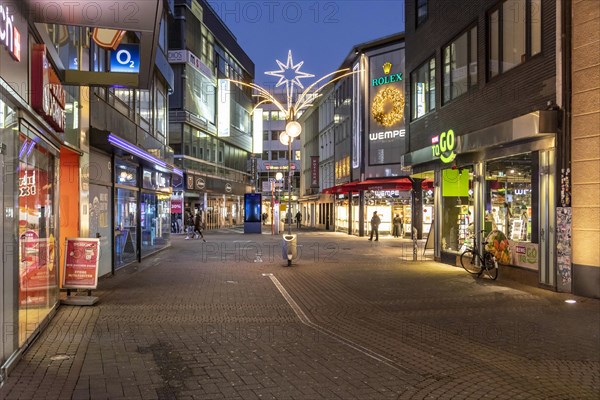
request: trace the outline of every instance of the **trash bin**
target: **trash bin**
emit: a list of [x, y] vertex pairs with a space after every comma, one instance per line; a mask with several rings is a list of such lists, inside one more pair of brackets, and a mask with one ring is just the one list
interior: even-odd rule
[[283, 237], [282, 255], [283, 259], [288, 261], [288, 266], [291, 266], [292, 260], [297, 259], [297, 235], [289, 234], [284, 234]]

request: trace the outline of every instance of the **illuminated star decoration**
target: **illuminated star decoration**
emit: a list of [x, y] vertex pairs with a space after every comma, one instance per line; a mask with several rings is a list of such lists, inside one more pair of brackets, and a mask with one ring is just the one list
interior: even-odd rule
[[[287, 63], [285, 64], [278, 60], [276, 61], [280, 68], [280, 70], [265, 72], [265, 74], [278, 77], [279, 80], [275, 87], [278, 87], [284, 84], [286, 85], [287, 103], [289, 110], [292, 104], [294, 93], [294, 86], [297, 86], [301, 89], [305, 89], [299, 79], [315, 77], [313, 76], [315, 75], [299, 71], [304, 62], [302, 61], [294, 65], [291, 50], [289, 50], [288, 53]], [[293, 78], [289, 80], [290, 74], [289, 70], [293, 72]]]

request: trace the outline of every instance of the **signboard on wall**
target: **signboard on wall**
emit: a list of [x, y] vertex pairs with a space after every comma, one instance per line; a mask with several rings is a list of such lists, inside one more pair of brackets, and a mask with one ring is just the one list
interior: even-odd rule
[[97, 287], [98, 273], [98, 267], [100, 256], [100, 239], [94, 238], [67, 238], [65, 246], [65, 262], [64, 266], [62, 287], [76, 289], [94, 289]]
[[46, 52], [46, 46], [42, 44], [34, 44], [33, 47], [31, 63], [31, 85], [32, 89], [31, 96], [31, 106], [58, 132], [64, 132], [66, 120], [65, 107], [65, 91], [54, 69], [47, 59]]
[[139, 45], [137, 44], [120, 44], [115, 51], [111, 51], [110, 60], [110, 72], [139, 73], [140, 62]]
[[368, 133], [367, 137], [369, 160], [369, 165], [397, 164], [401, 162], [401, 157], [405, 150], [405, 122], [404, 113], [405, 105], [404, 74], [405, 54], [404, 49], [396, 49], [369, 57], [369, 77], [368, 84], [369, 88], [368, 115]]

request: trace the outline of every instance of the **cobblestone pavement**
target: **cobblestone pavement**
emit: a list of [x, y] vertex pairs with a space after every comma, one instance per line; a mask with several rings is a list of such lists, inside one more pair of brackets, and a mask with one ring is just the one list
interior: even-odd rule
[[398, 241], [383, 239], [378, 242], [327, 232], [304, 232], [299, 235], [300, 256], [289, 269], [281, 257], [280, 237], [207, 232], [208, 243], [173, 238], [173, 247], [99, 282], [100, 303], [93, 307], [61, 306], [49, 326], [25, 354], [0, 391], [1, 399], [477, 399], [598, 399], [600, 395], [600, 300], [580, 298], [575, 305], [563, 302], [570, 296], [499, 280], [474, 279], [458, 268], [431, 262], [405, 262], [399, 253]]

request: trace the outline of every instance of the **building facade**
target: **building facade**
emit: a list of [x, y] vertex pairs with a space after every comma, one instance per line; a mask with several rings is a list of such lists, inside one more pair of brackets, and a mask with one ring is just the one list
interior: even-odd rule
[[175, 16], [169, 39], [169, 60], [175, 72], [175, 86], [170, 98], [170, 113], [169, 132], [170, 144], [174, 150], [175, 164], [184, 171], [183, 179], [175, 181], [172, 214], [173, 220], [182, 220], [182, 212], [200, 213], [206, 229], [214, 229], [243, 223], [243, 195], [251, 191], [253, 183], [249, 165], [253, 151], [252, 118], [253, 101], [250, 90], [229, 80], [236, 80], [248, 83], [254, 80], [254, 64], [238, 44], [237, 40], [206, 1], [199, 0], [176, 0], [175, 5]]
[[[299, 209], [305, 218], [307, 214], [298, 208], [298, 197], [300, 185], [299, 179], [300, 175], [300, 166], [303, 159], [300, 150], [300, 140], [293, 140], [291, 148], [291, 162], [288, 164], [288, 146], [280, 142], [280, 134], [285, 131], [286, 122], [285, 115], [274, 104], [261, 104], [257, 111], [262, 110], [262, 151], [257, 161], [257, 168], [258, 176], [256, 190], [262, 194], [263, 204], [262, 208], [264, 214], [266, 211], [266, 225], [273, 225], [274, 234], [281, 231], [282, 221], [285, 217], [288, 204], [288, 173], [292, 172], [292, 215], [296, 214]], [[282, 180], [276, 179], [278, 173], [282, 174]], [[306, 133], [302, 132], [301, 138]]]
[[495, 254], [501, 265], [503, 275], [528, 283], [555, 288], [560, 286], [556, 252], [557, 234], [556, 208], [557, 204], [558, 163], [557, 144], [564, 134], [558, 123], [561, 94], [558, 54], [561, 44], [557, 31], [557, 13], [560, 2], [533, 0], [474, 1], [457, 8], [445, 1], [406, 1], [406, 90], [409, 96], [407, 111], [408, 133], [404, 164], [411, 167], [411, 179], [433, 181], [433, 239], [435, 259], [456, 265], [460, 253], [473, 242], [473, 236], [483, 230], [489, 239], [488, 249]]
[[[318, 121], [319, 177], [321, 196], [317, 199], [306, 199], [315, 203], [317, 219], [316, 225], [355, 235], [364, 236], [370, 232], [370, 218], [376, 210], [382, 220], [379, 231], [385, 234], [392, 234], [392, 220], [394, 215], [401, 215], [406, 225], [410, 226], [412, 183], [402, 165], [402, 157], [405, 150], [405, 124], [404, 109], [406, 101], [404, 91], [404, 34], [397, 34], [356, 45], [342, 63], [340, 69], [353, 73], [334, 82], [330, 90], [324, 93], [316, 104]], [[313, 179], [305, 167], [305, 180]], [[303, 124], [311, 125], [307, 117]]]
[[[161, 68], [157, 50], [159, 29], [169, 10], [169, 2], [151, 0], [130, 3], [140, 9], [138, 21], [116, 20], [105, 14], [91, 20], [79, 9], [85, 5], [54, 1], [51, 5], [25, 1], [0, 4], [0, 12], [3, 22], [0, 56], [0, 162], [4, 178], [0, 182], [1, 203], [4, 211], [0, 220], [0, 242], [2, 246], [0, 265], [0, 285], [2, 293], [0, 304], [0, 324], [3, 328], [3, 339], [0, 343], [0, 384], [23, 352], [52, 317], [59, 303], [59, 291], [62, 286], [65, 238], [100, 237], [104, 266], [98, 271], [101, 275], [114, 271], [113, 188], [114, 159], [120, 155], [135, 163], [134, 153], [153, 159], [148, 166], [156, 169], [154, 161], [164, 163], [163, 174], [170, 177], [174, 169], [158, 158], [169, 159], [165, 141], [157, 138], [158, 129], [137, 130], [141, 125], [136, 121], [132, 126], [117, 116], [115, 124], [102, 130], [108, 140], [108, 132], [121, 139], [120, 146], [107, 146], [100, 151], [111, 160], [105, 171], [98, 171], [99, 164], [92, 160], [94, 135], [89, 134], [118, 107], [116, 101], [108, 105], [109, 99], [118, 97], [115, 87], [158, 91], [168, 84], [169, 68]], [[92, 183], [96, 176], [104, 172], [108, 189], [104, 196], [93, 197]], [[166, 101], [163, 108], [158, 105], [150, 110], [152, 126], [158, 126], [156, 119], [166, 118]], [[138, 229], [137, 254], [143, 254], [141, 233]], [[139, 222], [141, 202], [138, 202], [134, 211]], [[138, 172], [139, 183], [144, 177], [140, 168]], [[107, 104], [97, 109], [97, 100]], [[128, 122], [137, 118], [129, 115]], [[98, 100], [101, 91], [105, 96]]]
[[568, 2], [563, 12], [565, 24], [564, 31], [570, 39], [563, 55], [566, 63], [564, 72], [565, 90], [565, 107], [570, 110], [570, 118], [566, 117], [564, 123], [571, 140], [565, 140], [566, 154], [571, 154], [570, 164], [566, 162], [562, 164], [561, 201], [565, 211], [572, 210], [572, 252], [565, 256], [572, 255], [573, 293], [586, 296], [600, 298], [600, 248], [597, 244], [600, 238], [600, 152], [600, 62], [598, 48], [600, 44], [600, 2], [589, 0], [577, 2]]

